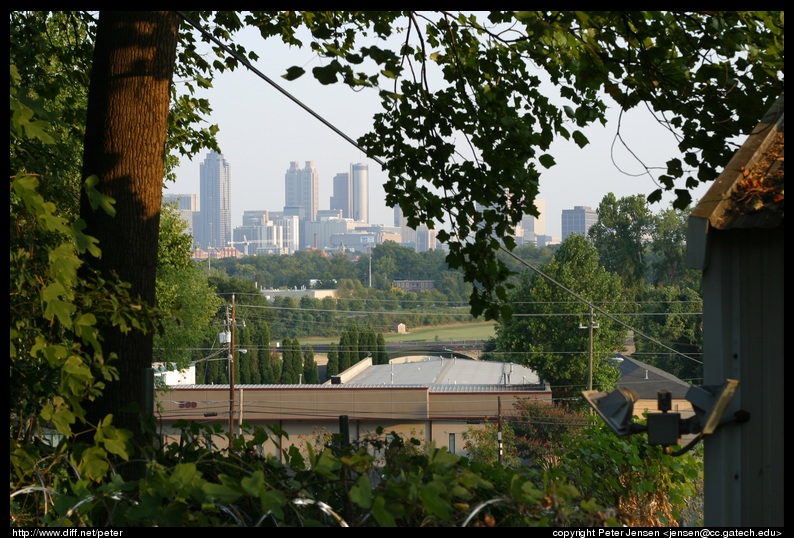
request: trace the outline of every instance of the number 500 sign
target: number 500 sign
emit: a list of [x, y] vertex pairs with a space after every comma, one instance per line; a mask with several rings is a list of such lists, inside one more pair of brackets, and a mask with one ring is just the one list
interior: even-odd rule
[[180, 409], [196, 408], [197, 406], [197, 402], [193, 401], [178, 401], [176, 406]]

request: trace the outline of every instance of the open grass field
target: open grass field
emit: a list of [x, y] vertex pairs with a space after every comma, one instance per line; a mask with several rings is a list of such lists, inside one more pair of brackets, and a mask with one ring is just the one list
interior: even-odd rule
[[[383, 333], [385, 343], [414, 342], [454, 341], [477, 340], [483, 340], [495, 336], [494, 321], [484, 322], [461, 323], [457, 324], [414, 328], [403, 334], [393, 332]], [[298, 339], [302, 345], [309, 344], [318, 344], [338, 342], [339, 338], [322, 338], [302, 337]]]
[[388, 333], [384, 333], [384, 339], [387, 343], [406, 342], [460, 341], [465, 340], [484, 340], [493, 337], [495, 333], [494, 326], [494, 322], [480, 322], [466, 323], [429, 327], [423, 327], [411, 329], [406, 334]]

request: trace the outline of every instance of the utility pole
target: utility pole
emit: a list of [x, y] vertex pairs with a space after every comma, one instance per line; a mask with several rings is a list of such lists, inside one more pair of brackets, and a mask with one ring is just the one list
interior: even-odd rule
[[229, 420], [229, 449], [231, 450], [233, 446], [234, 428], [234, 382], [235, 378], [234, 357], [235, 325], [235, 297], [233, 293], [232, 297], [231, 322], [231, 336], [229, 346], [229, 390], [230, 397]]
[[498, 410], [497, 414], [498, 418], [497, 423], [497, 454], [498, 462], [501, 463], [502, 461], [503, 446], [502, 445], [502, 427], [501, 404], [501, 399], [502, 398], [498, 397]]
[[593, 329], [598, 328], [598, 324], [594, 322], [594, 309], [592, 305], [590, 305], [589, 320], [587, 327], [581, 324], [579, 326], [580, 329], [587, 328], [589, 329], [589, 350], [588, 373], [588, 390], [593, 390], [593, 385], [592, 381], [593, 373]]

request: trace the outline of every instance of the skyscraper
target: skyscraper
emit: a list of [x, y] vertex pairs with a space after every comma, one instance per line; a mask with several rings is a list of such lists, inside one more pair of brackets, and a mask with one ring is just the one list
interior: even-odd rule
[[564, 241], [569, 234], [576, 233], [586, 235], [590, 227], [596, 223], [598, 218], [597, 211], [585, 206], [574, 206], [573, 209], [562, 210], [561, 231], [561, 241]]
[[401, 243], [415, 245], [416, 241], [416, 230], [408, 227], [407, 219], [403, 214], [399, 205], [395, 205], [393, 209], [394, 213], [394, 226], [399, 227], [401, 231]]
[[351, 203], [351, 194], [350, 173], [338, 173], [333, 177], [332, 194], [330, 201], [330, 210], [342, 210], [342, 218], [352, 218]]
[[537, 209], [539, 213], [539, 217], [534, 220], [533, 227], [533, 232], [537, 235], [541, 236], [546, 234], [546, 206], [545, 199], [538, 199], [536, 198], [534, 202]]
[[436, 231], [428, 228], [425, 224], [421, 224], [415, 231], [416, 236], [415, 251], [418, 253], [436, 249], [437, 242], [436, 241]]
[[300, 169], [298, 162], [292, 161], [285, 175], [285, 207], [300, 208], [299, 215], [302, 220], [309, 221], [314, 221], [319, 207], [319, 174], [315, 167], [313, 161], [305, 161], [305, 168]]
[[198, 209], [198, 196], [195, 194], [175, 194], [163, 193], [162, 204], [174, 204], [179, 212], [182, 219], [186, 225], [185, 233], [194, 236], [193, 223], [194, 214]]
[[537, 242], [537, 237], [545, 235], [546, 223], [546, 205], [544, 199], [535, 198], [534, 203], [539, 213], [539, 217], [535, 217], [531, 215], [524, 215], [521, 223], [524, 234], [524, 238], [526, 242], [535, 243]]
[[368, 181], [368, 165], [360, 163], [350, 165], [351, 204], [352, 217], [355, 221], [369, 223], [369, 204]]
[[200, 211], [194, 213], [193, 227], [195, 244], [206, 251], [212, 248], [223, 248], [228, 246], [232, 240], [231, 207], [230, 166], [221, 153], [209, 152], [200, 167]]

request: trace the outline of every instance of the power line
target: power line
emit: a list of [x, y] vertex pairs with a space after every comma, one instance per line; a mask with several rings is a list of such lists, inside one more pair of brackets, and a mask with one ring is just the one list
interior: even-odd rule
[[274, 81], [254, 67], [246, 58], [230, 48], [215, 37], [181, 11], [175, 12], [186, 22], [198, 31], [207, 39], [213, 42], [251, 71], [299, 106], [344, 139], [377, 163], [382, 166], [386, 165], [378, 158], [369, 155], [367, 151], [354, 140], [302, 102], [280, 86]]
[[600, 313], [613, 321], [634, 332], [635, 335], [638, 335], [668, 350], [677, 355], [703, 365], [703, 361], [694, 358], [678, 351], [647, 335], [635, 328], [625, 323], [611, 314], [598, 307], [593, 303], [557, 281], [545, 273], [519, 257], [515, 254], [507, 249], [502, 244], [499, 249], [520, 263], [531, 269], [547, 280], [575, 297], [586, 305]]
[[[362, 147], [358, 143], [299, 100], [257, 69], [244, 57], [220, 41], [181, 11], [175, 12], [187, 23], [199, 32], [208, 40], [214, 43], [259, 77], [332, 130], [381, 166], [386, 166], [380, 159], [368, 155], [367, 151]], [[702, 364], [702, 362], [665, 345], [613, 316], [577, 294], [508, 250], [502, 245], [500, 249], [515, 260], [536, 272], [545, 278], [603, 315], [609, 318], [640, 336], [663, 347], [680, 356]]]

